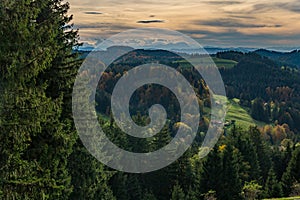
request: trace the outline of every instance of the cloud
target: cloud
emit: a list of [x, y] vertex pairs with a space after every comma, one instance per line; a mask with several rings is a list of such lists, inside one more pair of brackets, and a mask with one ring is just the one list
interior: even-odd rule
[[253, 16], [245, 15], [229, 15], [228, 17], [232, 18], [243, 19], [257, 19]]
[[[233, 10], [229, 10], [223, 9], [225, 13], [232, 14], [239, 14], [243, 15], [247, 14], [248, 15], [259, 14], [268, 12], [272, 12], [275, 10], [284, 10], [297, 13], [300, 14], [300, 1], [298, 0], [292, 1], [294, 0], [289, 0], [285, 2], [279, 2], [273, 1], [275, 2], [267, 1], [269, 2], [263, 1], [260, 3], [248, 4], [249, 5], [247, 6], [242, 8], [238, 8]], [[246, 4], [244, 4], [244, 5], [248, 5]]]
[[230, 14], [245, 15], [251, 15], [265, 13], [269, 11], [275, 10], [274, 9], [274, 7], [275, 3], [271, 3], [271, 2], [269, 3], [262, 3], [246, 4], [246, 3], [236, 7], [227, 9], [225, 8], [223, 9], [224, 13]]
[[275, 38], [277, 39], [283, 37], [287, 37], [273, 34], [246, 34], [236, 30], [224, 30], [219, 32], [215, 32], [207, 30], [197, 30], [191, 29], [189, 30], [177, 30], [185, 34], [199, 35], [203, 35], [204, 36], [200, 38], [210, 38], [227, 39], [231, 39], [235, 40], [238, 39], [257, 38], [267, 39], [268, 38]]
[[88, 39], [90, 36], [94, 40], [99, 36], [105, 38], [129, 29], [148, 26], [168, 28], [174, 30], [181, 30], [188, 35], [206, 41], [208, 45], [210, 41], [214, 43], [218, 42], [235, 45], [250, 44], [267, 45], [272, 43], [277, 44], [281, 41], [286, 40], [286, 44], [299, 43], [300, 39], [299, 23], [300, 13], [300, 0], [199, 0], [189, 0], [185, 1], [179, 0], [168, 0], [164, 1], [154, 0], [130, 0], [126, 1], [110, 0], [97, 1], [91, 0], [70, 0], [71, 8], [71, 13], [74, 14], [74, 21], [75, 27], [79, 28], [81, 38]]
[[276, 2], [260, 3], [253, 5], [253, 11], [256, 10], [260, 11], [264, 10], [268, 10], [281, 9], [286, 10], [291, 12], [295, 12], [300, 14], [300, 1], [298, 0], [293, 0], [295, 1], [288, 0], [290, 1], [282, 2]]
[[218, 0], [214, 1], [202, 1], [202, 3], [204, 3], [212, 5], [220, 5], [224, 6], [225, 5], [230, 5], [241, 4], [244, 2], [233, 0], [229, 0], [225, 1], [227, 0], [221, 1]]
[[248, 34], [240, 32], [236, 30], [224, 30], [220, 32], [215, 32], [207, 30], [202, 30], [191, 29], [187, 30], [177, 30], [192, 37], [196, 39], [200, 44], [205, 45], [228, 46], [236, 46], [259, 47], [264, 47], [278, 44], [281, 45], [294, 45], [300, 41], [300, 34], [288, 35], [282, 35], [274, 33], [267, 33], [263, 34], [259, 33], [255, 34], [255, 33]]
[[270, 27], [274, 27], [278, 28], [283, 26], [278, 24], [273, 25], [261, 24], [254, 24], [250, 23], [242, 22], [239, 20], [234, 19], [230, 18], [224, 18], [222, 19], [210, 20], [202, 21], [200, 20], [196, 21], [196, 24], [201, 25], [217, 27], [234, 28], [261, 28]]
[[137, 21], [137, 23], [141, 23], [145, 24], [152, 23], [164, 23], [164, 20], [140, 20], [142, 21]]
[[235, 30], [227, 30], [219, 32], [215, 32], [207, 30], [200, 30], [194, 29], [190, 29], [188, 30], [179, 30], [177, 31], [181, 32], [185, 34], [194, 35], [201, 35], [201, 38], [232, 38], [232, 39], [237, 37], [244, 36], [244, 34], [239, 32]]
[[88, 11], [84, 12], [85, 14], [94, 15], [99, 15], [103, 14], [103, 13], [95, 11]]
[[274, 4], [277, 6], [283, 9], [285, 9], [292, 12], [300, 13], [300, 3], [299, 1], [295, 1], [293, 2], [284, 3], [280, 3]]
[[108, 29], [121, 30], [125, 30], [135, 28], [132, 26], [123, 25], [108, 23], [90, 23], [88, 24], [75, 24], [75, 28], [84, 29]]
[[81, 40], [89, 40], [89, 38], [94, 38], [90, 40], [92, 41], [95, 41], [94, 37], [95, 38], [107, 38], [111, 36], [130, 29], [134, 29], [135, 27], [127, 25], [114, 24], [110, 23], [92, 23], [88, 24], [76, 24], [74, 27], [74, 28], [79, 29], [79, 33]]

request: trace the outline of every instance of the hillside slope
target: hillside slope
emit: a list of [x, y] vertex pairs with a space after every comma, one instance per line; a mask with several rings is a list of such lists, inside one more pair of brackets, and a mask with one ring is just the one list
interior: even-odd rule
[[282, 65], [287, 65], [290, 67], [296, 67], [300, 68], [300, 52], [299, 50], [295, 50], [291, 52], [287, 53], [278, 52], [274, 51], [269, 51], [264, 49], [260, 49], [260, 50], [255, 51], [255, 53], [268, 58]]

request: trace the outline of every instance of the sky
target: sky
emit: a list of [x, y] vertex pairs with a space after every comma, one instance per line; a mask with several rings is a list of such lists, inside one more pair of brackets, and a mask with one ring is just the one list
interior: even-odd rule
[[203, 46], [230, 47], [252, 47], [256, 48], [275, 47], [300, 47], [300, 0], [125, 0], [68, 0], [71, 8], [69, 13], [74, 15], [73, 21], [75, 28], [79, 28], [79, 32], [81, 41], [90, 45], [96, 45], [103, 40], [123, 31], [130, 29], [150, 27], [171, 29], [182, 33], [193, 38]]

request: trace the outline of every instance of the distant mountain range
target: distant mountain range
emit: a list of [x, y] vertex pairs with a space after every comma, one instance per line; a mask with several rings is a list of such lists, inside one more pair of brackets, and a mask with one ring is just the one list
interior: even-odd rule
[[[259, 48], [253, 48], [235, 47], [223, 48], [219, 47], [215, 47], [207, 46], [208, 47], [204, 47], [204, 49], [207, 53], [211, 54], [215, 54], [219, 52], [232, 51], [237, 51], [245, 53], [254, 51], [258, 49]], [[171, 45], [167, 46], [167, 49], [172, 49], [172, 51], [181, 53], [194, 54], [199, 54], [203, 53], [203, 50], [190, 48], [188, 46], [180, 45], [169, 46]], [[82, 46], [84, 47], [80, 47], [80, 51], [90, 51], [94, 50], [94, 47], [90, 46]], [[159, 47], [159, 46], [155, 49], [165, 49], [166, 46], [163, 46]], [[150, 48], [146, 48], [144, 49], [151, 50], [151, 48]]]
[[[230, 51], [236, 51], [245, 53], [254, 51], [261, 50], [260, 48], [242, 47], [225, 47], [207, 46], [202, 47], [210, 54], [215, 54], [219, 52]], [[194, 49], [190, 47], [184, 43], [183, 44], [179, 43], [174, 44], [164, 45], [158, 46], [160, 45], [155, 46], [157, 50], [158, 48], [164, 49], [172, 49], [173, 51], [185, 53], [191, 53], [189, 54], [198, 53], [200, 49]], [[300, 47], [266, 47], [265, 50], [273, 52], [280, 52], [285, 53], [290, 52], [296, 49], [300, 49]], [[94, 50], [95, 46], [87, 45], [86, 44], [78, 48], [82, 51], [90, 51]], [[152, 49], [147, 47], [144, 49]]]
[[[294, 68], [300, 68], [300, 50], [295, 50], [288, 52], [284, 51], [276, 51], [264, 49], [249, 48], [239, 47], [226, 48], [212, 47], [204, 47], [204, 48], [207, 53], [211, 55], [216, 54], [221, 52], [225, 52], [232, 51], [246, 53], [253, 52], [261, 56], [266, 57], [271, 60], [280, 65], [284, 66], [288, 66]], [[203, 50], [191, 49], [172, 49], [172, 51], [180, 53], [191, 54], [203, 54], [204, 52]], [[83, 47], [78, 50], [85, 53], [81, 56], [85, 57], [87, 56], [89, 52], [94, 50], [94, 48], [92, 47]], [[117, 46], [115, 47], [110, 47], [110, 51], [114, 49], [122, 50], [123, 49], [128, 50], [132, 49], [133, 51], [133, 48], [124, 46]], [[153, 49], [146, 49], [149, 50], [155, 50]]]

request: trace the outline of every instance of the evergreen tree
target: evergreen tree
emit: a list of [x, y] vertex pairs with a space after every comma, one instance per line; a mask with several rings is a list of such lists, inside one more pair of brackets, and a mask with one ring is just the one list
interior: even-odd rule
[[290, 161], [292, 156], [292, 144], [288, 139], [285, 147], [278, 148], [274, 148], [271, 153], [272, 157], [273, 164], [274, 168], [274, 171], [276, 175], [276, 177], [281, 178], [284, 172], [285, 172]]
[[294, 121], [292, 117], [289, 112], [285, 112], [279, 119], [279, 123], [282, 124], [288, 124], [288, 125], [292, 130], [294, 127]]
[[142, 199], [144, 195], [142, 185], [140, 180], [139, 179], [139, 174], [129, 174], [128, 176], [126, 186], [127, 184], [128, 199], [131, 200]]
[[222, 183], [218, 189], [217, 192], [218, 199], [231, 200], [236, 199], [240, 199], [240, 193], [242, 188], [241, 181], [239, 177], [239, 175], [238, 150], [233, 147], [234, 146], [228, 145], [227, 145], [224, 150], [222, 158], [223, 158], [223, 166], [222, 179]]
[[262, 180], [258, 180], [261, 185], [264, 185], [268, 177], [268, 173], [271, 167], [271, 159], [270, 155], [271, 153], [269, 150], [267, 145], [263, 139], [260, 132], [257, 127], [250, 127], [249, 132], [250, 137], [254, 146], [256, 150], [259, 167], [261, 171]]
[[[176, 161], [170, 165], [166, 167], [153, 172], [148, 173], [143, 176], [146, 186], [150, 186], [155, 196], [159, 199], [169, 199], [170, 195], [169, 191], [172, 187], [176, 181], [178, 177], [179, 165], [178, 161]], [[163, 147], [169, 143], [171, 139], [171, 132], [167, 123], [162, 130], [161, 129], [160, 133], [156, 134], [150, 142], [150, 148], [151, 151], [155, 151]]]
[[61, 0], [2, 0], [0, 6], [0, 35], [3, 41], [0, 51], [0, 86], [1, 90], [0, 97], [0, 128], [1, 132], [0, 139], [1, 144], [0, 157], [1, 179], [0, 186], [4, 199], [67, 199], [72, 191], [71, 178], [67, 168], [67, 161], [76, 138], [74, 129], [72, 128], [70, 108], [70, 93], [76, 67], [78, 63], [76, 57], [72, 52], [72, 47], [77, 45], [77, 32], [70, 29], [69, 23], [72, 18], [66, 15], [69, 5]]
[[190, 187], [186, 195], [186, 198], [184, 199], [189, 200], [197, 200], [198, 199], [195, 191], [193, 191], [195, 190]]
[[232, 145], [237, 148], [239, 152], [238, 156], [239, 164], [239, 174], [240, 178], [243, 182], [249, 182], [253, 180], [259, 180], [260, 173], [260, 169], [257, 156], [256, 149], [250, 137], [249, 133], [235, 127], [233, 127], [229, 135], [226, 139], [227, 139], [227, 143]]
[[128, 198], [127, 181], [127, 174], [126, 174], [122, 172], [116, 172], [109, 181], [109, 184], [111, 188], [116, 199], [121, 200], [127, 200]]
[[[193, 168], [192, 168], [190, 159], [192, 156], [192, 148], [190, 148], [173, 164], [177, 167], [175, 169], [176, 177], [176, 181], [177, 181], [182, 184], [182, 188], [184, 192], [188, 192], [190, 186], [193, 185], [195, 177], [194, 174]], [[170, 178], [172, 178], [171, 176]]]
[[171, 200], [180, 200], [185, 199], [185, 195], [182, 189], [178, 183], [173, 187], [172, 193]]
[[151, 192], [147, 191], [144, 195], [142, 199], [143, 200], [156, 200], [156, 198], [152, 192], [150, 191]]
[[218, 191], [223, 183], [222, 175], [223, 171], [222, 160], [217, 147], [215, 147], [208, 155], [203, 162], [202, 169], [202, 171], [200, 175], [200, 183], [198, 188], [197, 188], [200, 192], [202, 194], [206, 193], [211, 190]]
[[73, 187], [73, 191], [70, 196], [70, 199], [79, 199], [77, 200], [91, 199], [114, 200], [115, 198], [110, 188], [107, 183], [108, 181], [115, 172], [109, 171], [111, 172], [105, 170], [103, 164], [97, 160], [84, 148], [79, 141], [73, 148], [73, 152], [69, 159], [69, 163], [68, 167], [69, 167], [72, 178], [71, 182]]
[[269, 122], [268, 113], [265, 111], [264, 107], [264, 103], [262, 99], [258, 98], [256, 98], [253, 103], [252, 105], [251, 112], [251, 116], [255, 119], [261, 121], [267, 122], [267, 123]]
[[300, 170], [299, 172], [300, 166], [300, 147], [297, 147], [293, 152], [292, 157], [285, 172], [282, 177], [282, 184], [284, 195], [285, 196], [289, 196], [291, 193], [293, 184], [298, 183], [300, 182]]
[[265, 192], [267, 197], [270, 198], [282, 197], [282, 188], [280, 183], [277, 179], [275, 172], [273, 168], [271, 168], [268, 174], [268, 178], [265, 185]]

